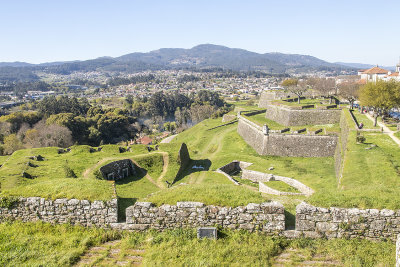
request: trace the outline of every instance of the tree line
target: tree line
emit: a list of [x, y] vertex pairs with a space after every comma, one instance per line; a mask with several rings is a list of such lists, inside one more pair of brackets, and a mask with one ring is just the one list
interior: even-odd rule
[[55, 96], [46, 97], [35, 105], [37, 110], [28, 112], [17, 112], [0, 117], [0, 154], [9, 154], [18, 149], [25, 148], [50, 146], [67, 147], [73, 144], [87, 144], [93, 146], [97, 146], [108, 143], [116, 143], [136, 138], [140, 132], [149, 134], [155, 131], [183, 129], [188, 126], [208, 118], [221, 116], [230, 110], [229, 106], [223, 101], [216, 92], [200, 91], [199, 93], [189, 96], [178, 93], [169, 93], [157, 92], [148, 98], [136, 99], [131, 96], [126, 96], [124, 108], [110, 108], [89, 103], [87, 99], [64, 96], [55, 97]]

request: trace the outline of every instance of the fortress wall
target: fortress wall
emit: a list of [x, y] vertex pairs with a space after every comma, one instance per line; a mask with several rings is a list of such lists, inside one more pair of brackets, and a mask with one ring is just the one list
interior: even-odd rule
[[325, 157], [334, 156], [336, 146], [338, 139], [336, 136], [324, 136], [300, 134], [285, 134], [273, 133], [266, 135], [262, 132], [262, 128], [249, 120], [239, 116], [238, 128], [238, 132], [246, 142], [248, 144], [255, 149], [258, 154], [263, 155], [285, 156], [296, 157]]
[[266, 108], [268, 104], [270, 104], [271, 101], [279, 99], [290, 98], [295, 96], [296, 95], [289, 93], [291, 92], [286, 92], [282, 90], [270, 90], [266, 91], [263, 91], [260, 96], [260, 99], [258, 105], [259, 107]]
[[303, 202], [296, 207], [296, 230], [303, 232], [314, 232], [316, 237], [325, 236], [329, 238], [365, 238], [379, 240], [383, 238], [387, 238], [395, 241], [400, 231], [400, 210], [397, 211], [385, 209], [381, 210], [374, 209], [340, 208], [326, 208], [316, 207]]
[[240, 116], [239, 118], [238, 125], [238, 131], [239, 135], [241, 135], [247, 144], [248, 144], [255, 149], [258, 154], [263, 154], [264, 146], [264, 140], [265, 136], [262, 132], [262, 128], [254, 123]]
[[104, 227], [111, 223], [116, 223], [118, 220], [118, 205], [117, 198], [109, 201], [93, 201], [73, 199], [64, 199], [48, 200], [38, 197], [29, 197], [27, 198], [19, 198], [9, 207], [0, 207], [0, 221], [3, 219], [17, 219], [23, 221], [42, 221], [52, 223], [68, 223], [86, 226], [93, 226]]
[[334, 155], [335, 150], [337, 143], [338, 138], [335, 136], [322, 136], [299, 134], [271, 134], [267, 136], [267, 141], [265, 145], [264, 155], [286, 156], [291, 157], [329, 157]]
[[268, 202], [259, 204], [251, 203], [246, 206], [233, 207], [224, 207], [209, 205], [207, 206], [199, 202], [177, 202], [177, 205], [171, 205], [165, 204], [159, 207], [155, 207], [151, 202], [138, 202], [126, 210], [127, 223], [136, 229], [145, 230], [150, 228], [160, 230], [187, 227], [192, 228], [196, 227], [217, 226], [232, 229], [243, 229], [251, 231], [261, 231], [266, 233], [277, 234], [285, 230], [285, 218], [283, 205], [277, 202]]
[[267, 105], [266, 118], [274, 121], [285, 126], [315, 125], [332, 124], [340, 122], [341, 110], [339, 109], [327, 109], [329, 110], [315, 109], [294, 110], [281, 106], [268, 104], [270, 105]]

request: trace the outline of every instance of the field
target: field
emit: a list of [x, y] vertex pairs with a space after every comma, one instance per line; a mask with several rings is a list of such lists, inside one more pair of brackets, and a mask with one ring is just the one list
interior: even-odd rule
[[85, 228], [77, 226], [63, 225], [54, 225], [43, 223], [0, 222], [0, 266], [69, 266], [77, 263], [80, 266], [111, 266], [142, 263], [146, 266], [214, 266], [218, 265], [241, 266], [269, 266], [276, 263], [292, 266], [299, 264], [307, 265], [312, 263], [318, 266], [323, 266], [329, 264], [348, 266], [394, 266], [395, 256], [395, 245], [390, 242], [375, 242], [364, 240], [346, 240], [342, 239], [330, 240], [321, 239], [317, 240], [304, 239], [290, 240], [274, 237], [268, 237], [258, 233], [250, 233], [243, 231], [220, 231], [218, 240], [197, 240], [195, 230], [181, 229], [166, 231], [161, 233], [153, 231], [141, 233], [119, 232], [94, 228]]
[[[179, 167], [176, 161], [179, 146], [172, 146], [168, 144], [162, 144], [159, 151], [148, 152], [144, 145], [134, 145], [131, 151], [120, 153], [117, 145], [104, 145], [101, 151], [92, 152], [88, 146], [72, 146], [70, 152], [59, 154], [58, 149], [53, 147], [45, 148], [19, 150], [10, 156], [8, 162], [1, 167], [0, 179], [2, 195], [21, 196], [36, 196], [53, 199], [60, 198], [72, 198], [94, 200], [110, 200], [113, 196], [113, 182], [97, 179], [94, 174], [100, 167], [114, 160], [129, 158], [139, 165], [143, 171], [135, 176], [115, 183], [117, 194], [123, 201], [132, 203], [136, 200], [165, 187], [165, 180], [173, 181]], [[75, 178], [67, 177], [65, 170], [67, 165], [77, 177]], [[29, 158], [39, 155], [45, 158], [42, 162]], [[24, 170], [31, 178], [21, 177]]]
[[[199, 201], [208, 204], [231, 206], [244, 205], [251, 202], [260, 202], [272, 200], [280, 201], [290, 213], [294, 213], [295, 206], [303, 200], [315, 205], [327, 207], [331, 206], [369, 208], [382, 208], [399, 209], [400, 205], [396, 200], [400, 190], [399, 183], [400, 150], [389, 137], [379, 132], [363, 132], [367, 140], [365, 144], [357, 144], [355, 140], [355, 131], [351, 131], [343, 174], [341, 181], [336, 180], [333, 157], [308, 158], [260, 156], [237, 134], [237, 123], [213, 129], [222, 124], [221, 118], [206, 120], [181, 133], [169, 144], [162, 144], [159, 150], [150, 152], [143, 145], [134, 145], [130, 152], [120, 153], [117, 145], [104, 145], [101, 151], [91, 153], [89, 146], [72, 146], [70, 152], [58, 155], [57, 148], [26, 149], [15, 152], [11, 157], [2, 159], [8, 160], [0, 170], [1, 195], [26, 196], [38, 196], [48, 198], [73, 198], [95, 200], [106, 200], [113, 197], [112, 182], [96, 179], [94, 174], [103, 165], [116, 159], [129, 158], [142, 167], [143, 172], [135, 176], [115, 183], [117, 195], [120, 199], [121, 219], [125, 219], [122, 210], [138, 201], [150, 201], [160, 205], [164, 203], [174, 204], [178, 201]], [[311, 197], [297, 196], [276, 196], [258, 193], [258, 185], [238, 178], [243, 185], [237, 187], [224, 176], [214, 170], [234, 160], [254, 163], [248, 169], [294, 178], [315, 190]], [[182, 142], [187, 144], [193, 160], [188, 168], [174, 180], [179, 168], [176, 161], [179, 148]], [[294, 190], [281, 183], [272, 183], [271, 187], [288, 191]], [[248, 117], [259, 124], [266, 121], [263, 114]], [[67, 178], [65, 172], [65, 165], [74, 171], [78, 178]], [[39, 154], [44, 157], [44, 161], [35, 161], [28, 158]], [[31, 175], [33, 179], [24, 178], [20, 175], [24, 170]], [[339, 125], [324, 125], [334, 131], [338, 131]], [[237, 108], [254, 109], [242, 102]], [[172, 188], [167, 188], [165, 181], [174, 182]]]

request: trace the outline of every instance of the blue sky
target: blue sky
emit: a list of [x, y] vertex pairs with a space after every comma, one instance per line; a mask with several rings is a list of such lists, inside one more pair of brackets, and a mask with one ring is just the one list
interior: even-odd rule
[[145, 52], [166, 47], [190, 48], [198, 44], [209, 43], [244, 49], [260, 53], [277, 52], [311, 55], [329, 61], [357, 62], [384, 65], [394, 65], [398, 62], [400, 54], [400, 24], [399, 20], [400, 1], [338, 0], [267, 1], [205, 0], [124, 1], [120, 0], [67, 0], [37, 1], [19, 0], [0, 0], [0, 61], [22, 61], [34, 63], [67, 60], [82, 60], [105, 56], [118, 56], [136, 51]]

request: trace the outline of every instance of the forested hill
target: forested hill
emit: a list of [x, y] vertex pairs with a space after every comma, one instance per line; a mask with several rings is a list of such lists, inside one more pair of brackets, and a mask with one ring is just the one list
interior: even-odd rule
[[[220, 68], [225, 70], [242, 71], [263, 71], [269, 73], [279, 74], [281, 73], [326, 70], [330, 71], [339, 70], [351, 70], [351, 67], [330, 63], [311, 56], [303, 55], [275, 53], [270, 53], [260, 54], [242, 49], [230, 48], [223, 46], [207, 44], [202, 44], [189, 49], [173, 48], [165, 48], [145, 53], [133, 53], [114, 58], [110, 57], [103, 57], [95, 59], [83, 61], [63, 62], [50, 63], [35, 65], [21, 62], [5, 63], [0, 63], [0, 78], [5, 79], [12, 70], [24, 74], [24, 79], [30, 78], [35, 79], [34, 75], [28, 74], [37, 70], [60, 74], [69, 74], [75, 71], [102, 71], [135, 72], [147, 70], [177, 69], [184, 68], [194, 69], [213, 68]], [[16, 80], [13, 76], [10, 80]]]

